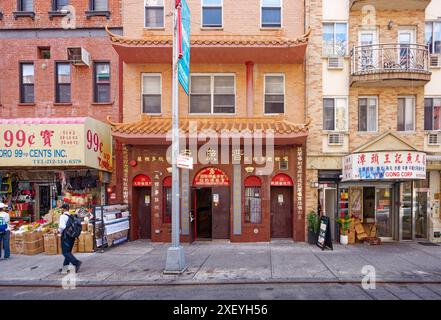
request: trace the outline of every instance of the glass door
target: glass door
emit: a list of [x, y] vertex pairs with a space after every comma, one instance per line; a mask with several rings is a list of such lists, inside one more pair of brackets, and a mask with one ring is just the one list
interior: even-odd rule
[[399, 53], [400, 63], [401, 68], [406, 69], [410, 69], [412, 66], [412, 55], [413, 53], [410, 45], [414, 43], [415, 33], [415, 31], [411, 29], [401, 29], [403, 30], [399, 30], [398, 38], [400, 47]]
[[392, 209], [392, 189], [389, 187], [382, 187], [380, 188], [376, 188], [376, 219], [377, 233], [378, 237], [389, 239], [393, 239], [393, 232]]
[[362, 71], [366, 71], [376, 69], [376, 54], [375, 49], [373, 46], [376, 42], [376, 30], [370, 30], [368, 31], [362, 31], [359, 36], [359, 44], [361, 47], [360, 68]]
[[414, 227], [414, 238], [418, 240], [419, 239], [426, 239], [427, 237], [428, 225], [427, 212], [429, 197], [429, 191], [427, 179], [422, 181], [416, 181], [415, 183], [413, 205], [414, 203], [414, 217], [413, 221]]
[[401, 204], [400, 213], [400, 240], [412, 240], [412, 230], [413, 226], [412, 219], [412, 182], [404, 182], [400, 184], [400, 200]]

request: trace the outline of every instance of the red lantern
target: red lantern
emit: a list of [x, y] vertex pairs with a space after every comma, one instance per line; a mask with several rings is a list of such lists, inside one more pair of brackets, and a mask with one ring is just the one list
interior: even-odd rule
[[131, 160], [129, 163], [130, 166], [135, 167], [137, 165], [137, 161], [135, 160]]

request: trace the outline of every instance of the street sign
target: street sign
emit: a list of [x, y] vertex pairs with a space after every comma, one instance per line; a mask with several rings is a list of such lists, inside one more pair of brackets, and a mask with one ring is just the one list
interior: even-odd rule
[[189, 156], [182, 155], [178, 155], [177, 162], [177, 166], [178, 168], [192, 170], [193, 168], [193, 158]]
[[190, 62], [190, 10], [185, 0], [181, 0], [181, 20], [177, 22], [181, 24], [179, 29], [181, 34], [178, 36], [180, 43], [180, 48], [182, 48], [181, 56], [178, 63], [178, 76], [179, 82], [187, 94], [189, 94], [189, 84]]

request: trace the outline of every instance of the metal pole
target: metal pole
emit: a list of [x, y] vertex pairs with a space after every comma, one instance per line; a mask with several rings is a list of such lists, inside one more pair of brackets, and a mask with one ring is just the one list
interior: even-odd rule
[[179, 95], [178, 72], [178, 44], [177, 29], [179, 21], [177, 21], [177, 11], [180, 5], [180, 1], [176, 1], [177, 6], [174, 7], [173, 22], [173, 72], [172, 95], [172, 244], [167, 253], [165, 273], [182, 273], [185, 269], [185, 262], [184, 251], [180, 244], [180, 209], [179, 170], [177, 166], [177, 160], [179, 153]]

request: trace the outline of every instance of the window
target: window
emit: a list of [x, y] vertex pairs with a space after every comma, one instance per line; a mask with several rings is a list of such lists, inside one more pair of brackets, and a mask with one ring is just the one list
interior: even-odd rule
[[347, 45], [348, 41], [347, 28], [347, 23], [323, 23], [323, 54], [326, 56], [345, 56], [347, 53]]
[[38, 47], [38, 55], [39, 59], [50, 59], [51, 55], [50, 51], [50, 47]]
[[245, 179], [244, 202], [245, 223], [253, 223], [258, 224], [262, 223], [262, 211], [261, 188], [261, 182], [259, 178], [254, 176], [250, 176]]
[[234, 75], [222, 75], [218, 74], [214, 75], [206, 74], [208, 75], [191, 75], [190, 94], [190, 113], [227, 114], [235, 114], [235, 79]]
[[164, 4], [163, 0], [145, 0], [145, 27], [148, 28], [164, 28]]
[[415, 131], [415, 102], [414, 97], [398, 97], [398, 112], [397, 121], [398, 119], [397, 128], [398, 131]]
[[21, 63], [20, 66], [20, 103], [34, 103], [34, 64], [32, 63]]
[[347, 98], [324, 98], [323, 102], [324, 106], [323, 117], [323, 129], [331, 131], [339, 131], [346, 132], [348, 129], [348, 103]]
[[437, 131], [441, 130], [441, 98], [426, 98], [425, 100], [424, 119], [424, 130], [437, 130]]
[[434, 22], [426, 22], [426, 28], [425, 32], [426, 36], [426, 43], [429, 49], [429, 53], [432, 54], [441, 54], [441, 21], [436, 21]]
[[64, 6], [68, 6], [69, 4], [69, 0], [53, 0], [53, 9], [54, 11], [58, 11], [62, 10]]
[[377, 97], [363, 97], [359, 99], [359, 131], [373, 132], [377, 131]]
[[95, 80], [94, 85], [94, 102], [103, 103], [110, 102], [110, 63], [106, 62], [98, 62], [94, 64], [94, 76]]
[[56, 63], [56, 103], [71, 103], [71, 68], [70, 63]]
[[223, 21], [222, 12], [222, 1], [224, 0], [202, 0], [202, 27], [222, 27], [222, 19]]
[[265, 111], [264, 109], [265, 114], [275, 114], [284, 113], [284, 100], [285, 90], [284, 79], [284, 75], [265, 75], [264, 91], [265, 95], [264, 97]]
[[90, 3], [90, 10], [93, 11], [108, 11], [108, 0], [91, 0]]
[[33, 0], [18, 0], [18, 4], [17, 11], [30, 12], [34, 11], [33, 10]]
[[261, 0], [261, 27], [264, 28], [280, 28], [281, 26], [281, 1], [283, 0]]
[[163, 185], [163, 223], [167, 223], [167, 224], [171, 223], [172, 217], [172, 178], [171, 176], [164, 178]]
[[142, 112], [149, 114], [161, 114], [161, 102], [162, 98], [161, 94], [162, 90], [162, 80], [160, 74], [142, 74]]

